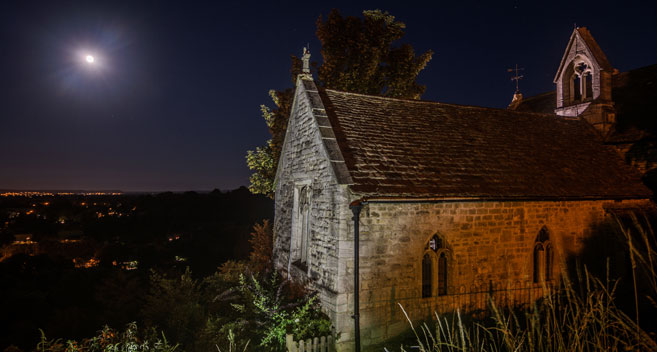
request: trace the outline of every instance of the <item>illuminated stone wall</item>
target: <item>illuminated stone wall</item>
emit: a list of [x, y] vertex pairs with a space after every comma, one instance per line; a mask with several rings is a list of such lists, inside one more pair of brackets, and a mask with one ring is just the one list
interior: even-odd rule
[[[274, 257], [275, 265], [286, 277], [289, 266], [291, 276], [294, 280], [303, 282], [312, 289], [319, 291], [322, 304], [325, 310], [335, 321], [337, 317], [336, 306], [339, 292], [344, 290], [338, 286], [339, 280], [338, 263], [340, 255], [340, 241], [344, 242], [345, 235], [349, 229], [350, 212], [346, 186], [338, 184], [325, 143], [321, 135], [318, 120], [325, 116], [313, 82], [306, 81], [304, 86], [300, 80], [295, 99], [295, 104], [288, 128], [276, 182], [275, 216], [274, 227]], [[294, 206], [294, 189], [300, 185], [308, 185], [310, 189], [310, 219], [308, 223], [310, 232], [309, 252], [307, 265], [291, 264], [289, 258]]]
[[[477, 291], [483, 287], [536, 288], [530, 292], [520, 289], [519, 294], [540, 294], [542, 285], [533, 283], [533, 251], [535, 240], [541, 228], [546, 227], [555, 251], [553, 273], [558, 277], [568, 256], [581, 250], [585, 238], [591, 234], [591, 226], [603, 220], [605, 216], [603, 205], [628, 205], [639, 201], [610, 202], [606, 201], [558, 201], [528, 202], [452, 202], [428, 204], [369, 204], [364, 207], [361, 218], [361, 259], [360, 263], [361, 283], [361, 336], [364, 346], [396, 335], [410, 327], [397, 303], [401, 304], [412, 319], [417, 321], [434, 316], [434, 312], [444, 311], [455, 300], [451, 295], [421, 298], [421, 262], [427, 243], [435, 233], [442, 237], [451, 253], [448, 268], [448, 294]], [[340, 263], [347, 273], [351, 271], [352, 263], [348, 260]], [[469, 299], [485, 301], [485, 293]], [[346, 304], [348, 311], [353, 306], [348, 298]], [[352, 277], [342, 277], [341, 280], [350, 281]], [[469, 297], [462, 297], [465, 304]]]

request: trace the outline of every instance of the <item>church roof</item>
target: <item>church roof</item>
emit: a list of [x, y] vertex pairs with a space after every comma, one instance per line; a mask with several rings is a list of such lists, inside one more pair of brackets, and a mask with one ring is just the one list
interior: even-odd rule
[[545, 93], [539, 94], [535, 96], [524, 98], [511, 110], [526, 112], [544, 113], [549, 114], [553, 114], [556, 108], [556, 91], [551, 91]]
[[350, 185], [353, 192], [366, 196], [425, 198], [429, 197], [503, 199], [584, 199], [647, 198], [652, 194], [641, 182], [638, 173], [625, 164], [612, 148], [601, 144], [592, 128], [584, 121], [543, 114], [372, 96], [323, 89], [320, 95], [351, 180]]

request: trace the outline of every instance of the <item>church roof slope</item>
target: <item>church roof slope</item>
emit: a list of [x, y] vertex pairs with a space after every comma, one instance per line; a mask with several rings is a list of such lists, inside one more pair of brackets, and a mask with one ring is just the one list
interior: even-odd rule
[[530, 112], [553, 114], [556, 108], [556, 91], [552, 91], [544, 93], [538, 95], [522, 99], [518, 104], [513, 110], [515, 111]]
[[366, 197], [376, 196], [425, 198], [432, 197], [527, 199], [646, 198], [652, 193], [640, 182], [638, 173], [625, 164], [614, 150], [601, 144], [591, 127], [582, 121], [549, 115], [420, 101], [396, 99], [325, 90], [320, 93], [341, 151], [353, 181], [351, 190]]

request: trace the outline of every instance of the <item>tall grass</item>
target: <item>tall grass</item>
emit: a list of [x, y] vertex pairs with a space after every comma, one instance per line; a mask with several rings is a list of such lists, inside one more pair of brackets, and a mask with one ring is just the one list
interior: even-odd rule
[[[646, 298], [657, 310], [657, 258], [655, 237], [648, 221], [641, 222], [632, 214], [633, 226], [626, 226], [621, 220], [615, 219], [627, 243], [632, 267], [632, 277], [623, 279], [631, 281], [634, 289], [635, 316], [631, 317], [617, 307], [615, 299], [619, 281], [607, 277], [602, 280], [593, 276], [584, 268], [578, 277], [580, 290], [564, 274], [560, 289], [534, 303], [532, 307], [520, 310], [497, 306], [493, 300], [488, 301], [491, 319], [488, 323], [464, 323], [460, 312], [447, 316], [435, 315], [435, 326], [425, 323], [415, 327], [406, 312], [404, 312], [418, 343], [414, 346], [401, 347], [402, 351], [434, 352], [439, 351], [519, 351], [657, 351], [657, 343], [654, 336], [647, 333], [641, 328], [639, 316], [639, 301]], [[643, 319], [653, 319], [656, 311], [645, 313]], [[639, 281], [642, 291], [636, 288]], [[607, 274], [610, 263], [607, 258]]]

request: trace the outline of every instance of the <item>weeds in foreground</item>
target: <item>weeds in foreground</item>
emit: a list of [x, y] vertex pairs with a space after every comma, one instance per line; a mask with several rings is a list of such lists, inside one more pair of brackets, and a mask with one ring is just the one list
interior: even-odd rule
[[[235, 336], [232, 330], [229, 330], [227, 338], [229, 343], [228, 348], [227, 350], [223, 350], [217, 345], [214, 346], [217, 348], [218, 352], [238, 352], [238, 345], [235, 340]], [[248, 348], [250, 341], [251, 340], [247, 340], [244, 344], [242, 349], [241, 350], [242, 352], [246, 352]]]
[[135, 322], [127, 324], [125, 331], [121, 332], [105, 326], [96, 336], [78, 341], [74, 340], [63, 341], [62, 339], [48, 340], [41, 329], [41, 337], [36, 349], [37, 352], [148, 352], [173, 352], [177, 350], [178, 345], [170, 345], [163, 333], [160, 337], [155, 331], [151, 330], [144, 333], [143, 337], [139, 337], [137, 325]]

